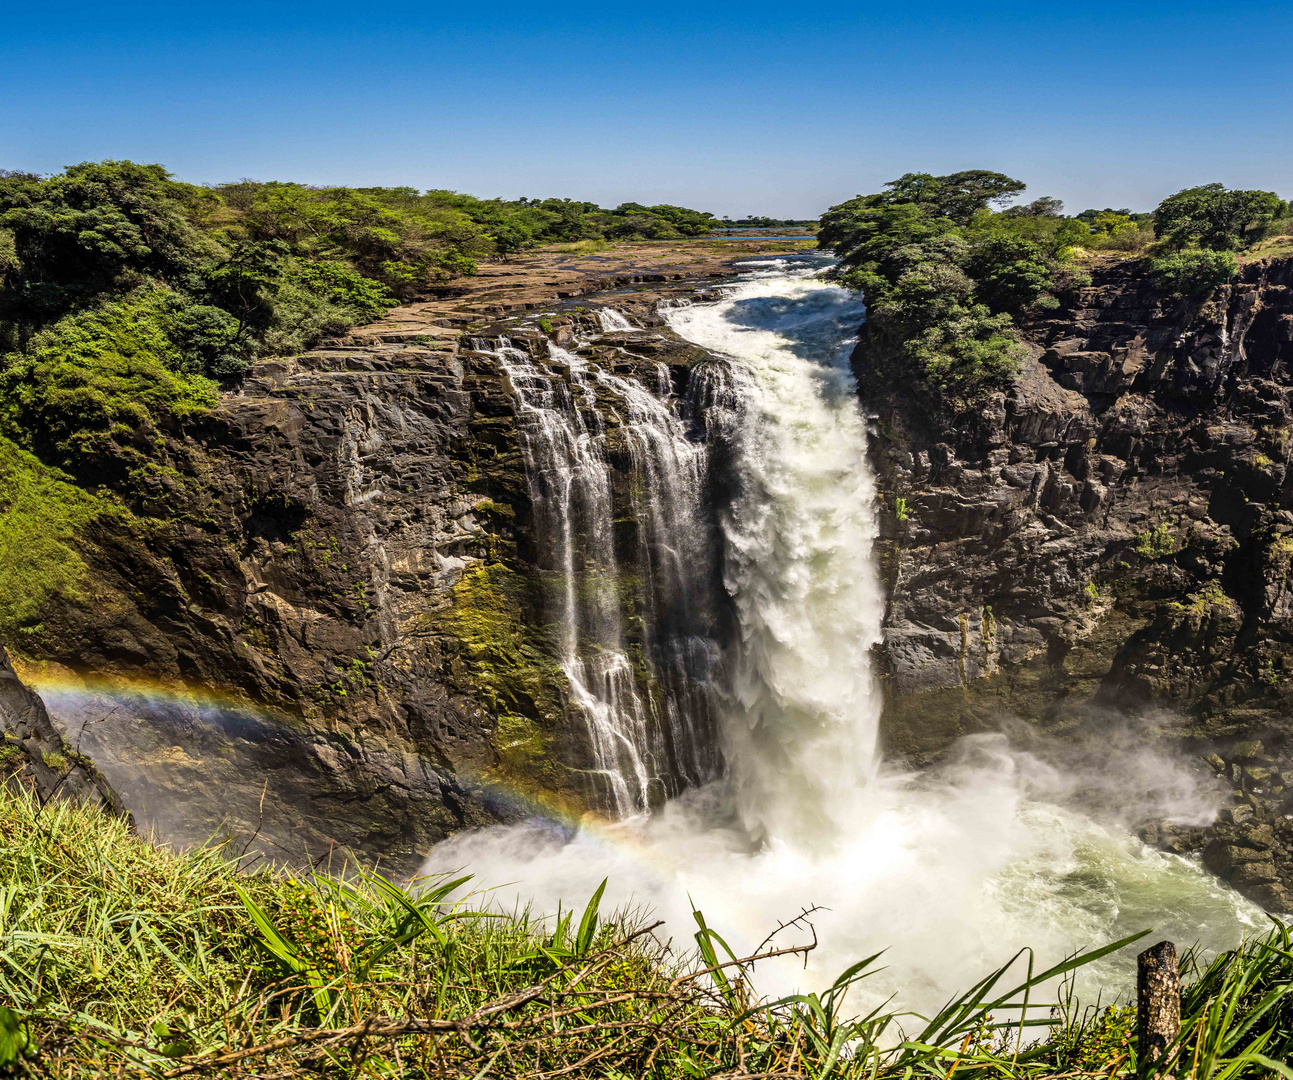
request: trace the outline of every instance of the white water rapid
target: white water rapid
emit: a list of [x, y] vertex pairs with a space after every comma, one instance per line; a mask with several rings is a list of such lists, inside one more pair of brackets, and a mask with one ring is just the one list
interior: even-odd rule
[[597, 311], [598, 320], [603, 332], [628, 331], [634, 328], [627, 318], [619, 311], [610, 307], [602, 307]]
[[[690, 940], [692, 902], [736, 949], [752, 949], [778, 924], [811, 906], [820, 944], [808, 959], [760, 966], [758, 988], [768, 994], [820, 987], [860, 957], [885, 949], [885, 971], [865, 981], [852, 1004], [859, 1009], [891, 994], [908, 1009], [931, 1010], [1028, 945], [1043, 963], [1148, 927], [1182, 945], [1228, 946], [1245, 928], [1266, 925], [1260, 912], [1186, 860], [1144, 848], [1115, 816], [1093, 817], [1078, 805], [1091, 784], [1119, 797], [1106, 803], [1152, 802], [1160, 814], [1197, 824], [1213, 809], [1180, 767], [1147, 751], [1108, 753], [1060, 768], [993, 735], [966, 739], [945, 765], [920, 775], [881, 765], [876, 751], [880, 704], [868, 653], [880, 635], [883, 601], [875, 565], [875, 494], [865, 455], [866, 428], [847, 361], [864, 309], [856, 297], [821, 279], [812, 262], [783, 260], [759, 265], [715, 303], [669, 309], [666, 317], [679, 335], [726, 359], [694, 374], [730, 449], [736, 491], [723, 521], [724, 577], [738, 626], [721, 716], [726, 774], [658, 808], [608, 825], [589, 820], [573, 829], [546, 821], [458, 835], [431, 852], [427, 872], [466, 866], [485, 884], [506, 886], [496, 894], [502, 904], [533, 902], [538, 911], [583, 903], [604, 876], [609, 902], [653, 909], [678, 941]], [[1087, 978], [1126, 994], [1130, 956], [1105, 962]]]

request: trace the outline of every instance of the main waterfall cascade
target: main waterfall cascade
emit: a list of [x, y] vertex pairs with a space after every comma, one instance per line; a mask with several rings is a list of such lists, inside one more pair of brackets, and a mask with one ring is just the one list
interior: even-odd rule
[[[1096, 820], [1074, 800], [1089, 778], [1012, 747], [1003, 736], [969, 737], [936, 769], [916, 774], [881, 764], [876, 750], [880, 697], [871, 671], [870, 648], [880, 640], [883, 599], [875, 564], [876, 494], [865, 456], [867, 434], [847, 360], [864, 311], [858, 298], [820, 277], [821, 261], [810, 258], [758, 263], [717, 302], [669, 308], [663, 314], [678, 334], [722, 359], [695, 372], [689, 396], [724, 453], [732, 496], [721, 521], [723, 584], [736, 621], [727, 666], [711, 661], [695, 685], [724, 680], [704, 701], [719, 713], [724, 769], [707, 758], [663, 806], [643, 814], [645, 781], [626, 745], [644, 736], [638, 703], [610, 678], [614, 634], [599, 638], [602, 668], [568, 652], [570, 679], [592, 697], [583, 707], [611, 751], [598, 758], [622, 785], [619, 823], [568, 827], [543, 821], [458, 835], [431, 851], [427, 872], [466, 867], [486, 886], [512, 882], [494, 896], [545, 911], [582, 902], [608, 876], [607, 901], [654, 910], [685, 941], [693, 902], [736, 949], [753, 949], [774, 927], [810, 908], [820, 943], [804, 968], [797, 959], [760, 966], [759, 989], [771, 994], [821, 986], [861, 957], [887, 948], [885, 971], [867, 980], [854, 1005], [893, 994], [909, 1009], [932, 1009], [1027, 945], [1045, 961], [1146, 928], [1184, 944], [1230, 945], [1244, 928], [1266, 924], [1259, 910], [1181, 858], [1145, 849], [1115, 817]], [[703, 520], [702, 451], [656, 396], [570, 358], [571, 387], [605, 387], [625, 402], [636, 462], [668, 462], [681, 480], [652, 489], [673, 494], [647, 507], [649, 544], [678, 561], [666, 577], [683, 587], [692, 523]], [[544, 420], [528, 424], [536, 508], [597, 529], [599, 469], [575, 444], [596, 442], [596, 431], [544, 433]], [[1100, 784], [1122, 766], [1125, 783], [1160, 815], [1198, 824], [1216, 809], [1179, 766], [1146, 750], [1134, 759], [1110, 753], [1100, 766]], [[572, 643], [607, 611], [574, 591], [568, 600]], [[514, 377], [526, 408], [549, 409], [542, 377], [517, 366]], [[1125, 961], [1112, 959], [1087, 974], [1127, 990]], [[665, 728], [676, 745], [708, 730], [681, 721]], [[544, 477], [542, 457], [565, 463]], [[578, 558], [565, 564], [568, 579], [582, 569]]]

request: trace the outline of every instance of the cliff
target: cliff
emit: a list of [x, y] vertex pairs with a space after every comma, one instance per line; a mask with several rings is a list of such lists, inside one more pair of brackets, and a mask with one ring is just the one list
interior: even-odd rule
[[[1286, 834], [1284, 770], [1293, 783], [1287, 715], [1293, 690], [1293, 599], [1288, 586], [1293, 534], [1288, 468], [1293, 439], [1293, 259], [1275, 259], [1243, 265], [1237, 280], [1202, 302], [1161, 295], [1135, 262], [1100, 265], [1074, 306], [1028, 325], [1029, 355], [1017, 383], [969, 415], [949, 417], [915, 395], [872, 394], [879, 432], [872, 449], [887, 503], [883, 564], [890, 596], [885, 626], [886, 737], [891, 747], [920, 760], [959, 734], [997, 725], [1005, 715], [1026, 718], [1053, 732], [1136, 721], [1211, 759], [1235, 795], [1237, 820], [1266, 832], [1209, 863], [1271, 906], [1287, 907], [1293, 864], [1286, 852], [1271, 862], [1272, 832]], [[1150, 837], [1170, 845], [1203, 844], [1207, 836], [1173, 837], [1170, 827]], [[868, 387], [865, 337], [853, 358], [861, 383]]]
[[[544, 548], [523, 460], [525, 400], [515, 384], [517, 357], [558, 386], [573, 386], [566, 361], [552, 359], [550, 342], [587, 341], [586, 354], [678, 411], [699, 352], [664, 331], [655, 306], [666, 296], [690, 297], [709, 275], [733, 272], [710, 253], [695, 264], [590, 277], [588, 267], [501, 270], [472, 293], [410, 306], [342, 341], [299, 356], [260, 362], [216, 410], [169, 430], [137, 488], [131, 512], [100, 515], [79, 531], [78, 549], [90, 572], [81, 590], [51, 596], [23, 641], [20, 670], [40, 691], [71, 741], [98, 762], [141, 822], [173, 841], [196, 842], [230, 827], [252, 835], [264, 851], [294, 860], [345, 850], [407, 871], [434, 841], [462, 828], [518, 818], [545, 804], [575, 815], [602, 806], [585, 729], [560, 666]], [[632, 410], [601, 385], [586, 407], [607, 448], [615, 548], [630, 571], [640, 546], [634, 448], [621, 429]], [[634, 612], [643, 601], [629, 571], [621, 599], [634, 679], [648, 701], [662, 683]], [[641, 328], [602, 333], [596, 311], [556, 293], [584, 294], [598, 285], [619, 287], [611, 301]], [[500, 342], [515, 350], [511, 364], [499, 352]]]

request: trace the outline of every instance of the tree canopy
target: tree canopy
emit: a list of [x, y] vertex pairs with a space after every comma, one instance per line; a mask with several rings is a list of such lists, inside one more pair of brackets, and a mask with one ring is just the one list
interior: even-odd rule
[[0, 171], [0, 435], [87, 480], [106, 481], [141, 456], [137, 450], [172, 419], [215, 403], [218, 384], [234, 384], [257, 356], [290, 354], [380, 315], [404, 299], [477, 271], [479, 262], [551, 240], [666, 238], [702, 235], [718, 223], [711, 215], [683, 207], [626, 203], [612, 210], [570, 199], [484, 200], [440, 189], [323, 187], [247, 180], [208, 188], [179, 182], [160, 165], [107, 161], [81, 163], [52, 176]]
[[1023, 354], [1015, 322], [1029, 313], [1057, 306], [1058, 296], [1078, 285], [1080, 278], [1067, 260], [1068, 249], [1090, 233], [1088, 225], [1061, 218], [1062, 203], [1049, 197], [1000, 213], [990, 208], [1024, 191], [1023, 183], [998, 173], [971, 170], [943, 176], [912, 172], [885, 185], [886, 191], [858, 197], [831, 208], [822, 218], [818, 243], [838, 255], [840, 281], [863, 292], [868, 304], [865, 344], [873, 378], [892, 385], [918, 388], [957, 408], [1010, 381]]
[[1227, 251], [1241, 247], [1251, 232], [1259, 230], [1287, 211], [1286, 203], [1274, 192], [1257, 190], [1228, 190], [1220, 183], [1211, 183], [1181, 190], [1164, 200], [1155, 211], [1153, 218], [1155, 235], [1178, 248], [1193, 243], [1210, 250]]

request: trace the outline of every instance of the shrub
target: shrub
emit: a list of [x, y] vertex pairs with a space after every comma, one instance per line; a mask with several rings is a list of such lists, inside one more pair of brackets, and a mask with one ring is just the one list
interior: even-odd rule
[[297, 261], [288, 272], [288, 279], [358, 318], [376, 318], [398, 304], [397, 298], [380, 282], [362, 275], [344, 263], [327, 261], [321, 262]]
[[176, 340], [193, 333], [217, 334], [208, 322], [175, 318], [177, 311], [185, 311], [183, 300], [170, 290], [143, 288], [120, 300], [68, 316], [37, 334], [22, 353], [9, 355], [0, 376], [0, 432], [75, 475], [87, 475], [109, 466], [111, 459], [147, 456], [147, 440], [157, 427], [216, 405], [217, 385], [205, 375], [185, 372], [191, 363]]
[[1150, 272], [1157, 286], [1164, 291], [1185, 296], [1198, 296], [1207, 294], [1231, 279], [1237, 273], [1237, 262], [1233, 254], [1228, 252], [1194, 249], [1154, 258], [1150, 263]]
[[1137, 535], [1133, 543], [1134, 550], [1143, 557], [1151, 559], [1165, 558], [1177, 551], [1177, 538], [1171, 528], [1165, 523], [1161, 523]]

